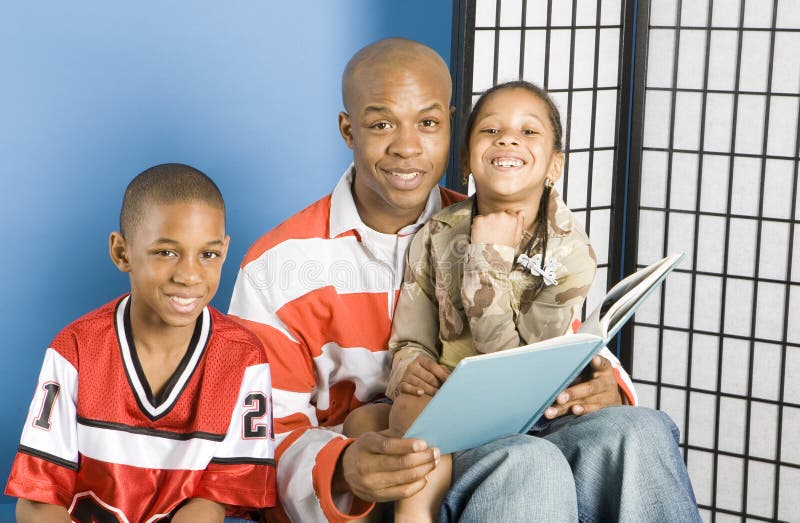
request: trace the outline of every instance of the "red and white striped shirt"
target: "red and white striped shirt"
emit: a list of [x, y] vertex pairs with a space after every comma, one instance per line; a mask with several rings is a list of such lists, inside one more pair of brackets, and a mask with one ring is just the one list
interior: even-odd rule
[[413, 234], [435, 213], [464, 196], [440, 187], [433, 188], [418, 221], [395, 234], [381, 234], [367, 227], [360, 219], [351, 191], [353, 178], [351, 165], [330, 194], [287, 220], [258, 240], [246, 254], [235, 284], [229, 312], [259, 336], [267, 351], [272, 375], [279, 498], [287, 515], [294, 521], [344, 520], [369, 510], [371, 505], [356, 499], [347, 515], [336, 506], [348, 508], [348, 499], [332, 500], [330, 484], [336, 463], [348, 441], [340, 433], [347, 413], [384, 393], [391, 363], [387, 347], [394, 308], [403, 277], [404, 256]]

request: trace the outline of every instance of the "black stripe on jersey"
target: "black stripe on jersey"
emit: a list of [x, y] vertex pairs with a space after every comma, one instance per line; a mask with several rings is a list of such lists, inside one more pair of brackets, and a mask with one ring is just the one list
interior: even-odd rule
[[79, 471], [79, 464], [45, 452], [20, 444], [17, 449], [19, 453], [27, 454], [34, 457], [39, 458], [52, 463], [74, 471]]
[[[190, 381], [211, 339], [213, 326], [210, 314], [208, 314], [209, 327], [208, 334], [202, 347], [197, 345], [202, 332], [203, 320], [205, 313], [205, 308], [196, 321], [195, 328], [187, 350], [178, 366], [157, 398], [153, 394], [140, 363], [133, 339], [130, 317], [131, 299], [130, 294], [127, 299], [123, 298], [117, 305], [114, 323], [123, 364], [127, 380], [141, 412], [151, 421], [155, 421], [169, 414], [181, 396], [182, 389], [178, 392], [173, 403], [160, 414], [152, 415], [146, 407], [138, 393], [125, 361], [121, 340], [121, 336], [124, 335], [136, 376], [138, 382], [143, 389], [148, 402], [152, 407], [157, 408], [168, 398], [186, 370], [195, 353], [200, 352], [195, 367], [190, 370], [184, 382], [184, 388]], [[118, 308], [125, 301], [125, 308], [123, 312], [123, 326], [124, 332], [120, 334], [116, 319]]]
[[211, 458], [210, 463], [230, 465], [243, 464], [262, 465], [271, 466], [275, 466], [275, 459], [262, 459], [254, 458], [242, 457], [240, 458]]
[[224, 441], [225, 434], [217, 434], [199, 431], [184, 433], [178, 433], [169, 431], [152, 429], [140, 427], [136, 427], [120, 423], [89, 419], [78, 416], [76, 421], [81, 425], [106, 429], [122, 431], [134, 434], [148, 435], [168, 439], [185, 441], [192, 439], [203, 439], [218, 442]]

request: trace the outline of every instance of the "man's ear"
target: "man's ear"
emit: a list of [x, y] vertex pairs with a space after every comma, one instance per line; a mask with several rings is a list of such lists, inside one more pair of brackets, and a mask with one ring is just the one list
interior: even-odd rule
[[454, 121], [456, 109], [455, 106], [450, 106], [449, 111], [449, 116], [451, 124], [452, 125]]
[[346, 112], [339, 112], [338, 117], [338, 124], [340, 133], [344, 140], [347, 146], [352, 149], [353, 145], [352, 125], [350, 117]]
[[128, 255], [128, 248], [126, 240], [121, 233], [115, 231], [110, 234], [109, 241], [109, 252], [111, 260], [118, 269], [123, 272], [131, 272], [130, 263]]

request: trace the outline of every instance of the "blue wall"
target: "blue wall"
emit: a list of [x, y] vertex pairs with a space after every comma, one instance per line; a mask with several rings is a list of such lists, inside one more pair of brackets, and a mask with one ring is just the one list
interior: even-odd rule
[[347, 60], [360, 46], [385, 36], [407, 36], [432, 46], [449, 62], [452, 6], [450, 1], [419, 0], [399, 2], [363, 0], [222, 3], [193, 1], [111, 3], [99, 1], [4, 2], [0, 7], [0, 219], [4, 251], [0, 258], [0, 410], [5, 418], [0, 431], [0, 480], [7, 478], [44, 349], [57, 331], [71, 320], [126, 291], [128, 278], [115, 270], [107, 256], [107, 234], [115, 228], [123, 190], [133, 175], [154, 164], [171, 161], [188, 163], [206, 172], [218, 183], [228, 203], [231, 249], [214, 305], [226, 311], [237, 267], [250, 243], [279, 222], [328, 192], [352, 158], [337, 132], [341, 72]]

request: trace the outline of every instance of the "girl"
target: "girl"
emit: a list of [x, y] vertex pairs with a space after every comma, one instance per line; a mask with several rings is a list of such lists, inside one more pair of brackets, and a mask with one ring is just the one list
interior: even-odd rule
[[[595, 275], [596, 259], [587, 236], [552, 186], [562, 175], [563, 158], [560, 114], [546, 91], [523, 80], [497, 85], [481, 95], [468, 119], [461, 153], [463, 173], [473, 173], [477, 194], [436, 214], [416, 235], [408, 251], [404, 282], [394, 319], [390, 347], [394, 358], [386, 396], [394, 399], [389, 422], [391, 432], [404, 433], [456, 364], [464, 357], [516, 347], [564, 334], [572, 328]], [[445, 455], [421, 492], [396, 504], [395, 521], [435, 521], [441, 500], [450, 485], [450, 457]]]

